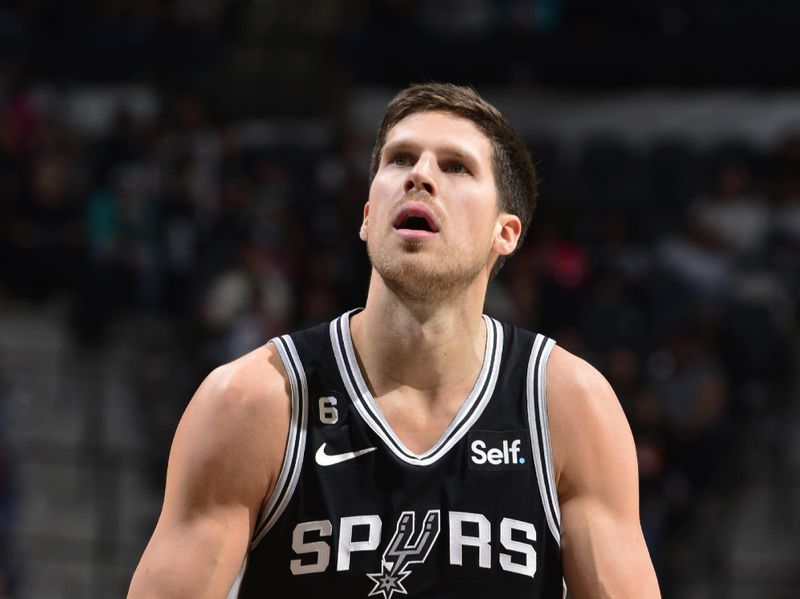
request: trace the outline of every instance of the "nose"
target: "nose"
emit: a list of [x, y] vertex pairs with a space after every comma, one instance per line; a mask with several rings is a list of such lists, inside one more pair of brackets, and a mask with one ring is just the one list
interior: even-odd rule
[[413, 191], [424, 191], [432, 196], [436, 196], [437, 188], [433, 172], [433, 168], [432, 158], [422, 155], [409, 171], [404, 186], [405, 193], [409, 193]]

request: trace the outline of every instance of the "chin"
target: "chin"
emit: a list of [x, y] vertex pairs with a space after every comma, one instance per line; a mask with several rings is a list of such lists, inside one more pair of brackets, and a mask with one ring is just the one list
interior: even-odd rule
[[485, 267], [485, 262], [478, 264], [476, 260], [466, 264], [451, 257], [434, 256], [417, 253], [412, 254], [406, 253], [400, 256], [376, 255], [370, 252], [370, 260], [374, 269], [391, 291], [400, 297], [412, 301], [437, 301], [452, 296], [470, 285]]

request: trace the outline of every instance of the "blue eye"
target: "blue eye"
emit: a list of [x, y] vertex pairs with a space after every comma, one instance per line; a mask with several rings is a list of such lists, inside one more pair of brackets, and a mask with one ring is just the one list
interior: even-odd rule
[[394, 164], [400, 166], [406, 166], [410, 164], [410, 159], [407, 155], [403, 154], [399, 154], [392, 156], [389, 160], [389, 164]]
[[463, 164], [457, 162], [453, 162], [446, 166], [445, 171], [451, 173], [460, 174], [468, 172], [466, 168]]

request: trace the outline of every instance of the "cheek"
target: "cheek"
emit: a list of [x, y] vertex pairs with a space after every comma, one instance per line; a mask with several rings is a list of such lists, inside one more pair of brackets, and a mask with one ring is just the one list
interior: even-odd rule
[[488, 207], [482, 203], [473, 207], [468, 213], [465, 209], [462, 213], [466, 221], [464, 224], [465, 229], [471, 231], [471, 236], [475, 241], [476, 244], [484, 245], [491, 242], [494, 238], [497, 221], [496, 212], [492, 207]]
[[376, 178], [373, 182], [370, 188], [368, 199], [370, 207], [369, 212], [369, 221], [373, 227], [375, 222], [386, 217], [386, 212], [387, 208], [391, 203], [391, 196], [389, 192], [389, 187], [384, 181], [380, 181]]
[[386, 197], [396, 188], [398, 183], [392, 173], [386, 170], [379, 170], [376, 174], [370, 186], [369, 195], [371, 200], [382, 197]]

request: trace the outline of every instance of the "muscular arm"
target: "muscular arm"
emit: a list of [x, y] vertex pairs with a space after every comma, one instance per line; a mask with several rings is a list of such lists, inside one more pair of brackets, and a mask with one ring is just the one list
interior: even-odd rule
[[289, 423], [289, 394], [276, 351], [270, 344], [213, 371], [200, 386], [188, 406], [177, 428], [170, 453], [164, 502], [158, 522], [133, 576], [128, 595], [128, 599], [168, 599], [225, 598], [242, 564], [260, 507], [273, 486], [282, 461]]
[[557, 347], [555, 347], [548, 366], [547, 394], [555, 472], [561, 512], [561, 540], [564, 574], [567, 586], [573, 599], [629, 598], [646, 599], [661, 597], [657, 581], [642, 532], [639, 517], [638, 473], [634, 443], [629, 426], [616, 396], [604, 377], [586, 362]]

